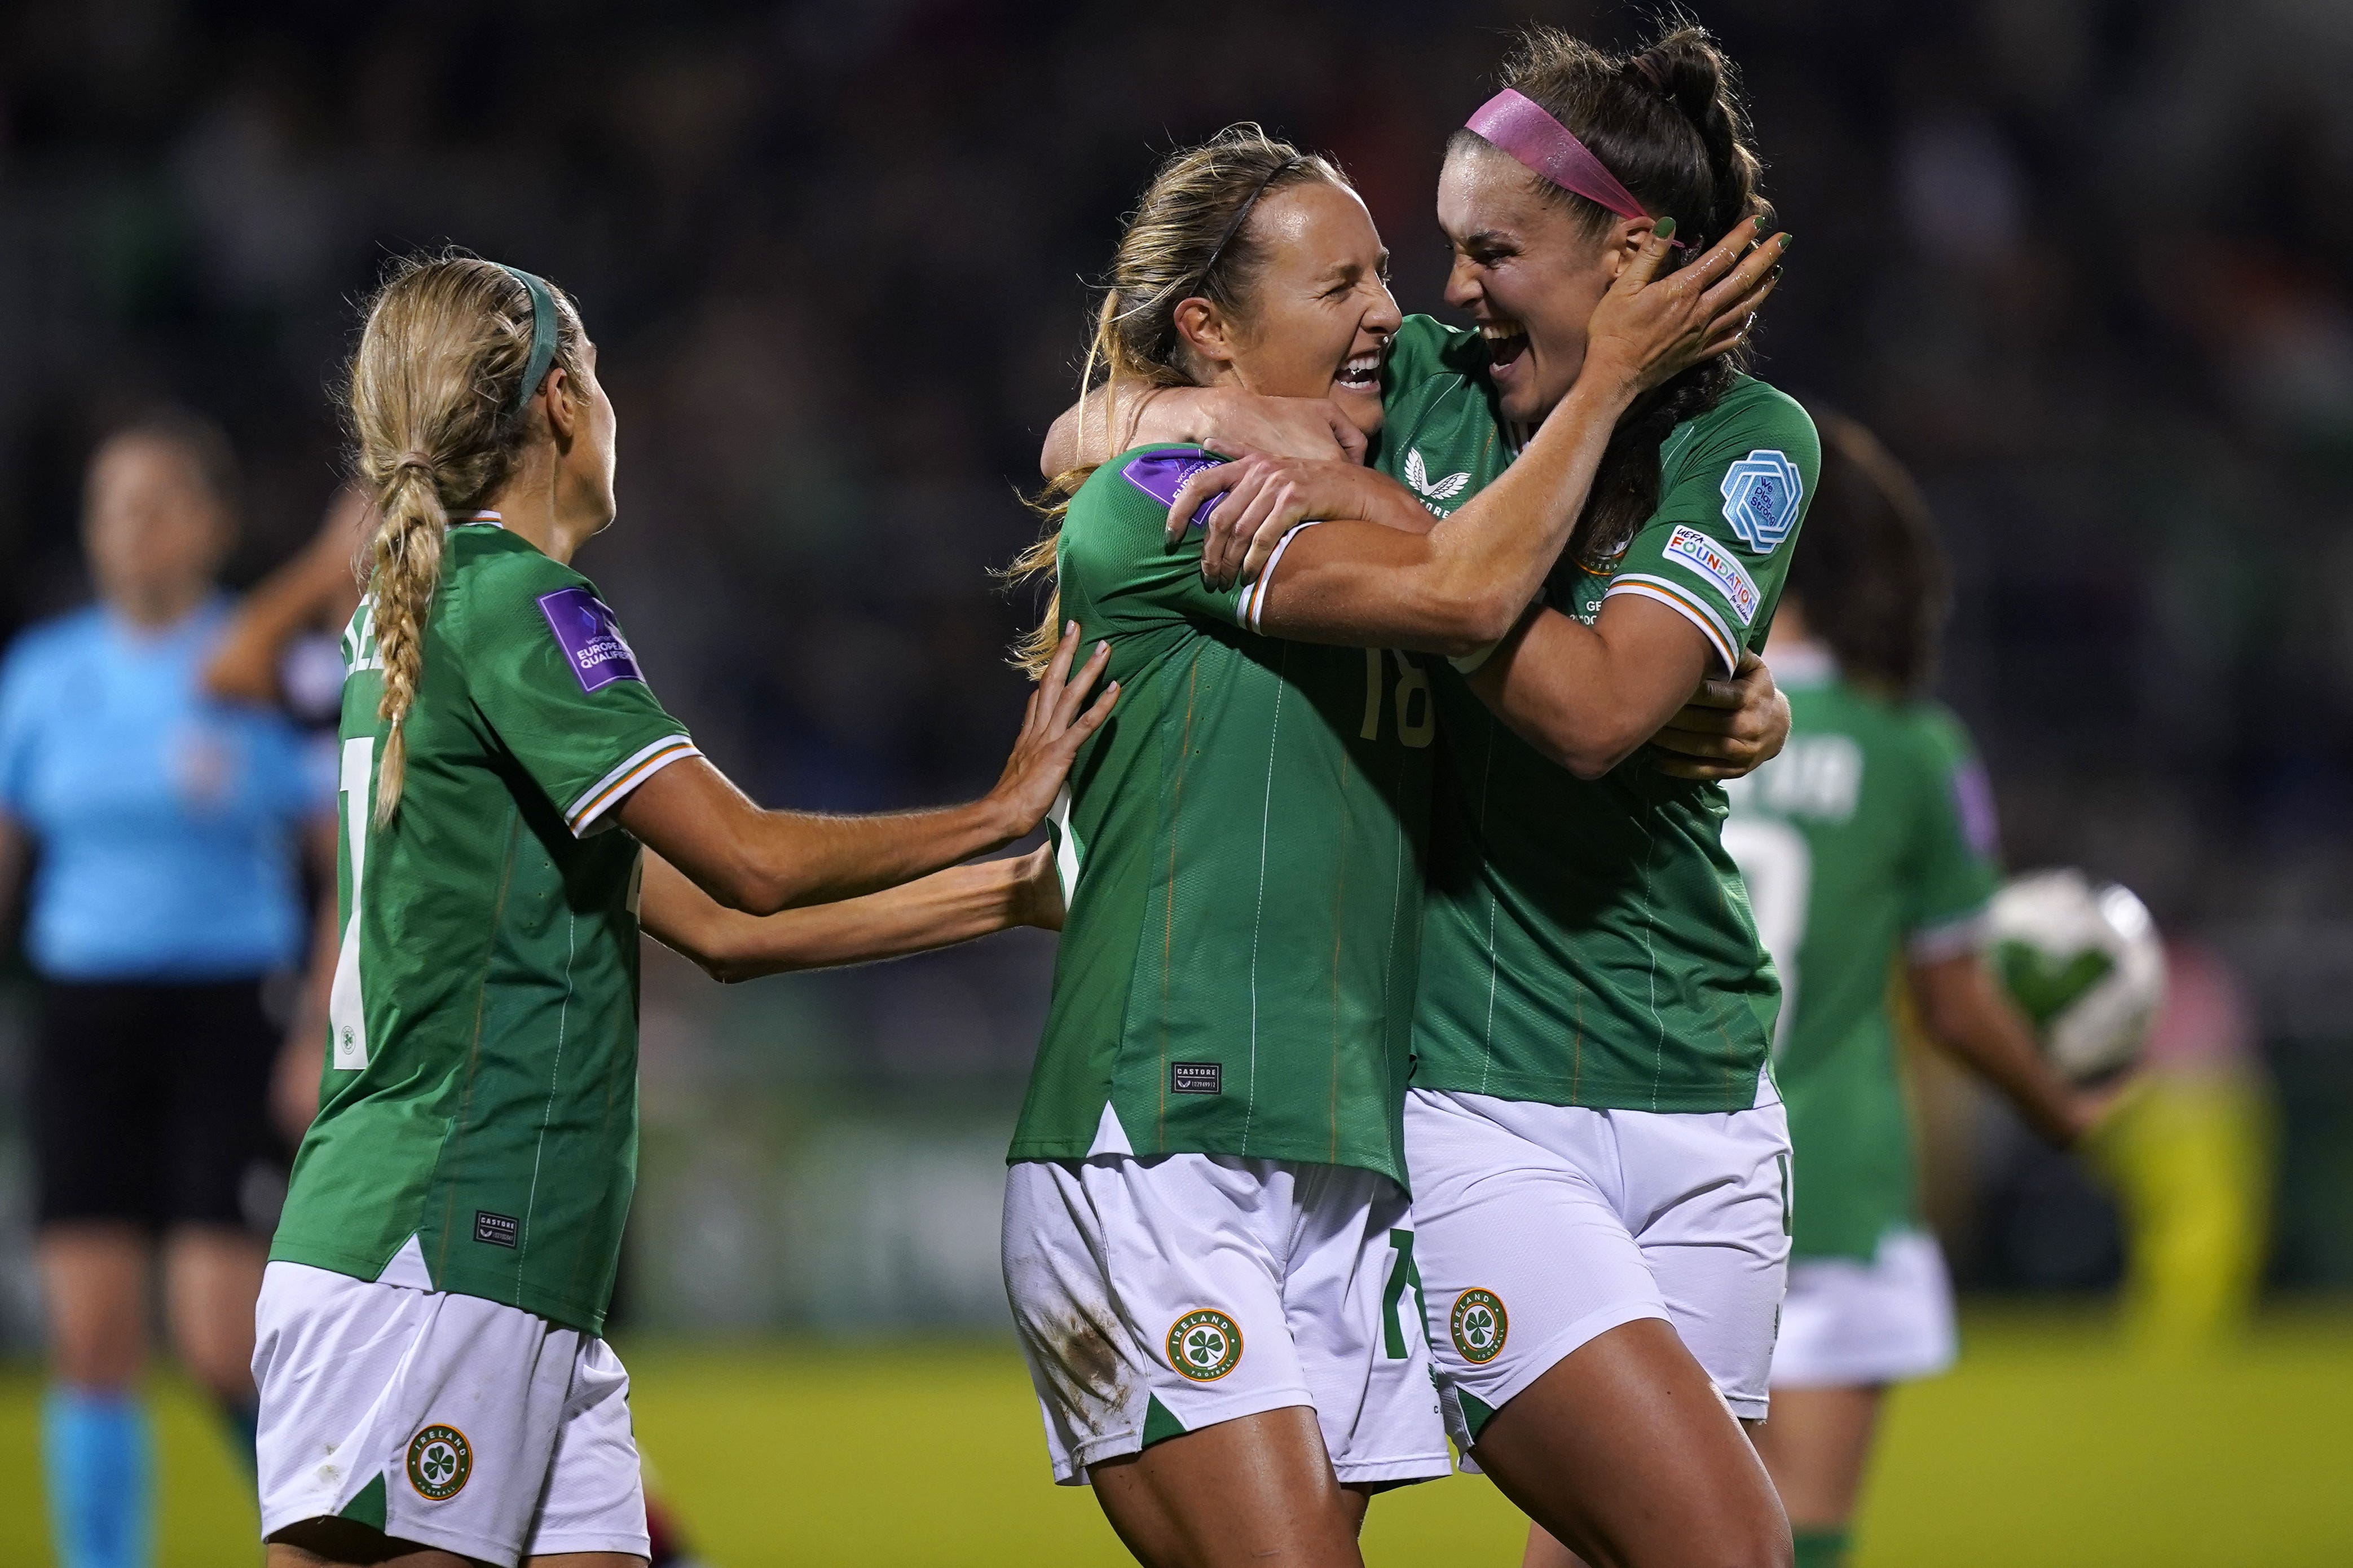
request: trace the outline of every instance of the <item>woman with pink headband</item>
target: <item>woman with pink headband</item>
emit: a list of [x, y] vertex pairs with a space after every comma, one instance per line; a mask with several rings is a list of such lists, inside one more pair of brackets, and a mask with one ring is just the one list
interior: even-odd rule
[[[1792, 399], [1741, 373], [1736, 352], [1685, 370], [1623, 415], [1540, 600], [1501, 643], [1436, 674], [1441, 764], [1405, 1126], [1421, 1277], [1445, 1413], [1460, 1447], [1536, 1521], [1530, 1563], [1589, 1562], [1651, 1568], [1791, 1562], [1789, 1527], [1741, 1424], [1760, 1421], [1788, 1255], [1791, 1169], [1786, 1121], [1767, 1063], [1779, 990], [1720, 836], [1722, 792], [1635, 758], [1708, 673], [1733, 673], [1765, 638], [1819, 458], [1813, 426]], [[1504, 66], [1505, 87], [1449, 144], [1438, 209], [1455, 252], [1448, 300], [1477, 321], [1475, 334], [1408, 317], [1390, 347], [1372, 464], [1442, 517], [1506, 470], [1523, 437], [1578, 384], [1594, 305], [1653, 235], [1679, 234], [1694, 247], [1762, 230], [1755, 157], [1726, 62], [1703, 31], [1682, 27], [1632, 56], [1610, 57], [1555, 30], [1532, 28]], [[1316, 439], [1318, 417], [1223, 395], [1167, 393], [1143, 410], [1136, 439], [1306, 434], [1302, 458], [1256, 455], [1197, 474], [1175, 500], [1172, 524], [1222, 491], [1204, 560], [1211, 578], [1258, 568], [1257, 598], [1299, 634], [1384, 555], [1366, 529], [1302, 523], [1367, 513], [1365, 474]]]

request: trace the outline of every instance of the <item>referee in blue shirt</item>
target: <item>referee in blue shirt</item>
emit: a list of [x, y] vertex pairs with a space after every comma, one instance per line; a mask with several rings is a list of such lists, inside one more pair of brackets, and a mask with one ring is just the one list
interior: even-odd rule
[[152, 1268], [160, 1252], [170, 1338], [185, 1366], [221, 1403], [251, 1465], [253, 1308], [284, 1178], [285, 1147], [269, 1119], [269, 1079], [284, 1035], [263, 1013], [263, 982], [301, 963], [307, 942], [297, 854], [304, 833], [332, 804], [293, 728], [272, 712], [206, 700], [196, 680], [227, 614], [214, 577], [234, 537], [234, 469], [225, 440], [207, 424], [167, 415], [117, 432], [97, 450], [86, 479], [83, 538], [100, 603], [25, 632], [0, 664], [0, 889], [14, 892], [29, 860], [25, 941], [44, 992], [28, 1120], [37, 1165], [38, 1248], [50, 1325], [54, 1381], [45, 1413], [44, 1452], [57, 1548], [64, 1568], [144, 1568], [151, 1537], [148, 1437], [137, 1387], [147, 1346]]

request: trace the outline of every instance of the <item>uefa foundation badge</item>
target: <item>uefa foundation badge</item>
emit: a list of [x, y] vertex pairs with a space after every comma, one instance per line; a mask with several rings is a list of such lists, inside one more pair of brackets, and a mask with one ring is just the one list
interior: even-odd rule
[[1454, 1346], [1468, 1363], [1482, 1365], [1493, 1359], [1504, 1347], [1508, 1332], [1508, 1316], [1499, 1297], [1486, 1289], [1473, 1288], [1460, 1293], [1450, 1316], [1450, 1331]]
[[1167, 1360], [1174, 1370], [1192, 1382], [1208, 1383], [1222, 1377], [1237, 1364], [1243, 1350], [1242, 1335], [1232, 1319], [1218, 1310], [1204, 1308], [1187, 1312], [1177, 1320], [1166, 1335]]
[[461, 1432], [447, 1425], [430, 1424], [417, 1431], [406, 1451], [406, 1473], [412, 1486], [420, 1496], [431, 1501], [447, 1500], [461, 1490], [470, 1478], [472, 1465], [471, 1447]]

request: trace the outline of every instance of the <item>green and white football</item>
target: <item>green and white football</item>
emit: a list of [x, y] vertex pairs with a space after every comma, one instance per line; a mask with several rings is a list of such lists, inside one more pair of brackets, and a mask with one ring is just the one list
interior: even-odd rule
[[1990, 955], [2008, 992], [2034, 1025], [2052, 1066], [2073, 1082], [2089, 1082], [2119, 1072], [2137, 1059], [2165, 989], [2166, 965], [2160, 939], [2146, 905], [2122, 885], [2098, 882], [2072, 868], [2035, 872], [2011, 879], [1996, 896], [1990, 909]]

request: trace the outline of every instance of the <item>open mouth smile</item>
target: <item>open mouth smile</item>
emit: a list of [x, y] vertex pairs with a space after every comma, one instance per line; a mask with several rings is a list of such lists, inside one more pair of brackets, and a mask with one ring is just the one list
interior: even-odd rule
[[1510, 321], [1480, 322], [1479, 331], [1489, 353], [1492, 368], [1502, 371], [1515, 363], [1527, 348], [1529, 340], [1525, 329], [1517, 323]]
[[1335, 379], [1336, 384], [1345, 390], [1363, 392], [1377, 392], [1379, 369], [1383, 356], [1378, 349], [1352, 356], [1344, 363]]

